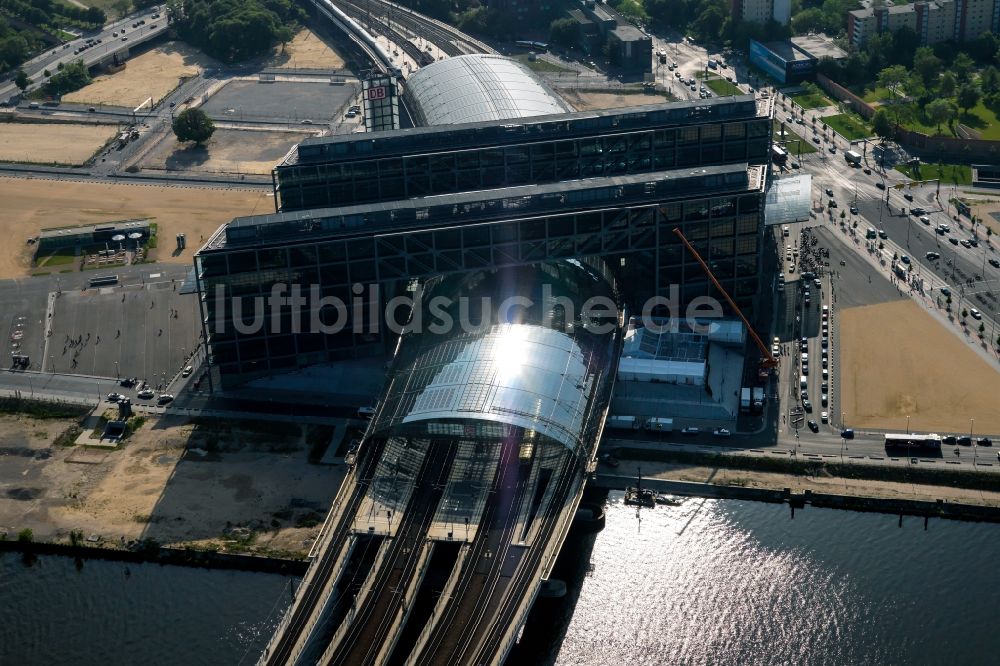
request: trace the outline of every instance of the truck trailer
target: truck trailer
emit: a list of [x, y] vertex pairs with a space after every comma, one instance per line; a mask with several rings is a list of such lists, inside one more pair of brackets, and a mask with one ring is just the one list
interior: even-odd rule
[[668, 433], [673, 431], [673, 418], [657, 417], [652, 417], [647, 420], [645, 424], [645, 429], [649, 431], [658, 432], [663, 432]]
[[622, 416], [608, 415], [606, 422], [606, 427], [610, 429], [623, 430], [638, 430], [641, 424], [640, 420], [633, 416]]

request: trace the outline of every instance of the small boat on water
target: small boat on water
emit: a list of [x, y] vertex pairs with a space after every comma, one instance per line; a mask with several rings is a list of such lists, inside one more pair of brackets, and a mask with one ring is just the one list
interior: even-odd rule
[[637, 506], [641, 506], [649, 508], [655, 507], [657, 497], [656, 493], [650, 490], [639, 487], [630, 487], [626, 488], [624, 501], [626, 505]]
[[656, 504], [660, 505], [673, 506], [677, 506], [681, 504], [682, 500], [672, 496], [657, 493], [655, 497]]

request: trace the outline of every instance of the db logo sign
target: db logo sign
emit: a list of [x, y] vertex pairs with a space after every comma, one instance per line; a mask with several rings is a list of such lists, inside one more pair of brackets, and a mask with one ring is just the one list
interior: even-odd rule
[[385, 87], [381, 86], [379, 87], [369, 88], [366, 93], [369, 100], [378, 100], [386, 98], [386, 91]]

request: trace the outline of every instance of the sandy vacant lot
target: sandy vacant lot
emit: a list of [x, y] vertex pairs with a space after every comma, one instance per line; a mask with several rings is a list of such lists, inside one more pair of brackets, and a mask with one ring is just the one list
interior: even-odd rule
[[[0, 178], [0, 198], [5, 213], [0, 216], [0, 236], [9, 240], [0, 247], [0, 279], [20, 277], [26, 274], [30, 259], [27, 238], [37, 235], [42, 228], [95, 223], [134, 218], [155, 218], [159, 226], [159, 235], [166, 241], [150, 255], [156, 260], [190, 265], [194, 251], [222, 224], [239, 215], [273, 212], [273, 199], [269, 191], [188, 187], [170, 187], [133, 184], [106, 184], [36, 179]], [[177, 256], [171, 255], [175, 233], [186, 233], [189, 248]]]
[[1000, 373], [984, 361], [954, 334], [946, 329], [914, 302], [907, 300], [843, 310], [841, 318], [842, 373], [841, 396], [848, 423], [854, 428], [904, 429], [909, 415], [911, 429], [920, 432], [960, 433], [969, 431], [970, 419], [975, 418], [975, 433], [999, 434], [1000, 427]]
[[27, 526], [40, 538], [65, 538], [70, 530], [79, 530], [113, 544], [148, 537], [164, 543], [191, 542], [226, 544], [229, 526], [247, 527], [257, 534], [252, 546], [287, 551], [303, 551], [319, 528], [313, 524], [324, 517], [346, 469], [342, 466], [315, 465], [308, 462], [309, 438], [330, 434], [312, 427], [250, 423], [239, 426], [226, 421], [198, 425], [178, 416], [150, 420], [119, 449], [100, 450], [52, 445], [54, 438], [75, 422], [65, 419], [41, 421], [20, 417], [0, 416], [0, 494], [0, 528], [12, 535]]
[[0, 123], [0, 161], [41, 163], [45, 164], [54, 163], [74, 165], [84, 164], [116, 131], [115, 126], [82, 124], [48, 124]]
[[616, 108], [667, 103], [667, 98], [662, 95], [650, 94], [616, 94], [610, 93], [588, 92], [566, 89], [557, 89], [558, 93], [573, 107], [579, 111]]
[[251, 174], [269, 174], [276, 163], [284, 157], [292, 146], [315, 134], [307, 132], [258, 131], [218, 129], [207, 144], [199, 146], [182, 144], [170, 133], [143, 159], [142, 168], [181, 171], [217, 172]]
[[318, 36], [307, 29], [303, 29], [296, 34], [292, 42], [287, 45], [282, 53], [280, 45], [275, 55], [268, 65], [272, 67], [279, 67], [295, 69], [341, 69], [345, 65], [343, 58]]
[[63, 101], [134, 108], [149, 97], [153, 98], [154, 104], [179, 85], [182, 79], [199, 75], [206, 66], [210, 66], [213, 61], [188, 45], [180, 42], [170, 42], [145, 52], [128, 60], [125, 69], [117, 73], [100, 75], [90, 85], [63, 97]]

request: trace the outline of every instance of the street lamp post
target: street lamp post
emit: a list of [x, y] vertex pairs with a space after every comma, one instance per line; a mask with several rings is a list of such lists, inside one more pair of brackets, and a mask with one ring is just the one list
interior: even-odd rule
[[906, 417], [906, 430], [907, 434], [910, 434], [910, 417], [908, 414]]

